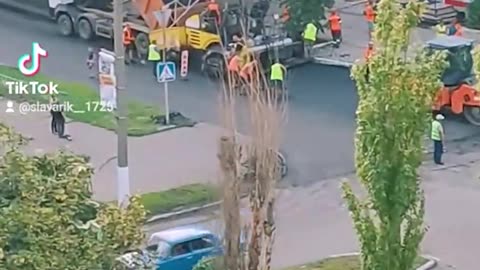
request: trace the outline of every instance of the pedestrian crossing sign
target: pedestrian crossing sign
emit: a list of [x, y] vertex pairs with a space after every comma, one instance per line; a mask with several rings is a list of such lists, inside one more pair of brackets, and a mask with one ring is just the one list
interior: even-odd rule
[[159, 83], [163, 83], [173, 81], [177, 80], [176, 79], [176, 67], [174, 62], [161, 62], [157, 64], [156, 70], [157, 80]]

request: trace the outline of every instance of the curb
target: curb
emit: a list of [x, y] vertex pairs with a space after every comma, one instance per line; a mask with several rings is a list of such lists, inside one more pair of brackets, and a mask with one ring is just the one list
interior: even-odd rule
[[199, 206], [181, 210], [167, 213], [153, 216], [146, 221], [145, 224], [146, 225], [154, 223], [161, 221], [165, 221], [178, 218], [180, 216], [192, 214], [197, 212], [202, 211], [213, 209], [218, 207], [221, 205], [222, 201], [217, 201], [215, 202], [206, 204]]
[[[435, 268], [440, 260], [438, 258], [428, 255], [422, 255], [420, 256], [428, 260], [425, 264], [417, 268], [416, 270], [430, 270]], [[329, 256], [323, 259], [331, 259], [343, 257], [352, 256], [357, 256], [361, 254], [358, 252], [352, 252], [350, 253], [346, 253], [336, 254]]]

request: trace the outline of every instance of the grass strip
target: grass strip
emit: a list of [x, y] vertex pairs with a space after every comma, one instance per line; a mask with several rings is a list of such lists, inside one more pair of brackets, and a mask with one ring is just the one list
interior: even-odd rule
[[[26, 102], [33, 103], [38, 102], [42, 104], [48, 104], [50, 96], [39, 94], [17, 95], [8, 93], [8, 88], [5, 84], [6, 81], [16, 80], [26, 82], [36, 81], [42, 83], [52, 82], [59, 85], [58, 89], [60, 92], [59, 98], [60, 102], [67, 102], [73, 106], [73, 109], [78, 112], [65, 112], [67, 117], [75, 121], [81, 122], [110, 130], [115, 130], [117, 125], [116, 120], [115, 113], [105, 110], [98, 106], [100, 99], [98, 91], [87, 85], [78, 83], [61, 81], [49, 77], [42, 74], [38, 74], [32, 77], [26, 77], [16, 68], [0, 65], [0, 96], [19, 102]], [[128, 101], [128, 134], [131, 136], [143, 136], [155, 133], [161, 129], [161, 125], [152, 120], [152, 116], [159, 116], [165, 114], [158, 107], [148, 105], [135, 101]]]

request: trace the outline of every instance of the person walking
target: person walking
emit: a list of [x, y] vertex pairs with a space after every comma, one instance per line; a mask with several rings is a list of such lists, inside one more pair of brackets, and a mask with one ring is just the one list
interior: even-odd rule
[[371, 40], [373, 35], [374, 29], [374, 23], [376, 14], [372, 2], [369, 0], [366, 5], [363, 14], [367, 22], [368, 26], [369, 36], [369, 40]]
[[305, 57], [308, 58], [311, 56], [311, 52], [312, 48], [316, 41], [317, 33], [318, 30], [313, 21], [306, 25], [304, 32], [303, 31], [304, 49]]
[[153, 40], [149, 46], [148, 51], [148, 55], [147, 60], [152, 63], [153, 70], [153, 74], [154, 78], [157, 78], [157, 67], [158, 63], [160, 63], [162, 56], [161, 58], [160, 50], [157, 46], [156, 40]]
[[328, 19], [332, 37], [334, 43], [334, 47], [337, 48], [339, 47], [342, 40], [342, 38], [341, 25], [342, 21], [340, 17], [337, 13], [336, 11], [332, 11]]
[[445, 139], [443, 126], [441, 122], [445, 119], [443, 115], [439, 113], [437, 114], [436, 114], [432, 122], [431, 131], [431, 138], [433, 142], [434, 149], [433, 154], [434, 163], [438, 165], [445, 165], [442, 161], [442, 157], [444, 150], [444, 143]]

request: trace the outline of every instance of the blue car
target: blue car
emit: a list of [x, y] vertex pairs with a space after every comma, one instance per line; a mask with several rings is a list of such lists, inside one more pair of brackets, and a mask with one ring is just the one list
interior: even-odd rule
[[148, 254], [155, 254], [157, 270], [192, 270], [193, 268], [202, 258], [207, 257], [218, 256], [223, 254], [222, 244], [219, 238], [214, 234], [209, 231], [193, 228], [179, 228], [177, 229], [172, 229], [155, 233], [149, 239], [146, 250]]

